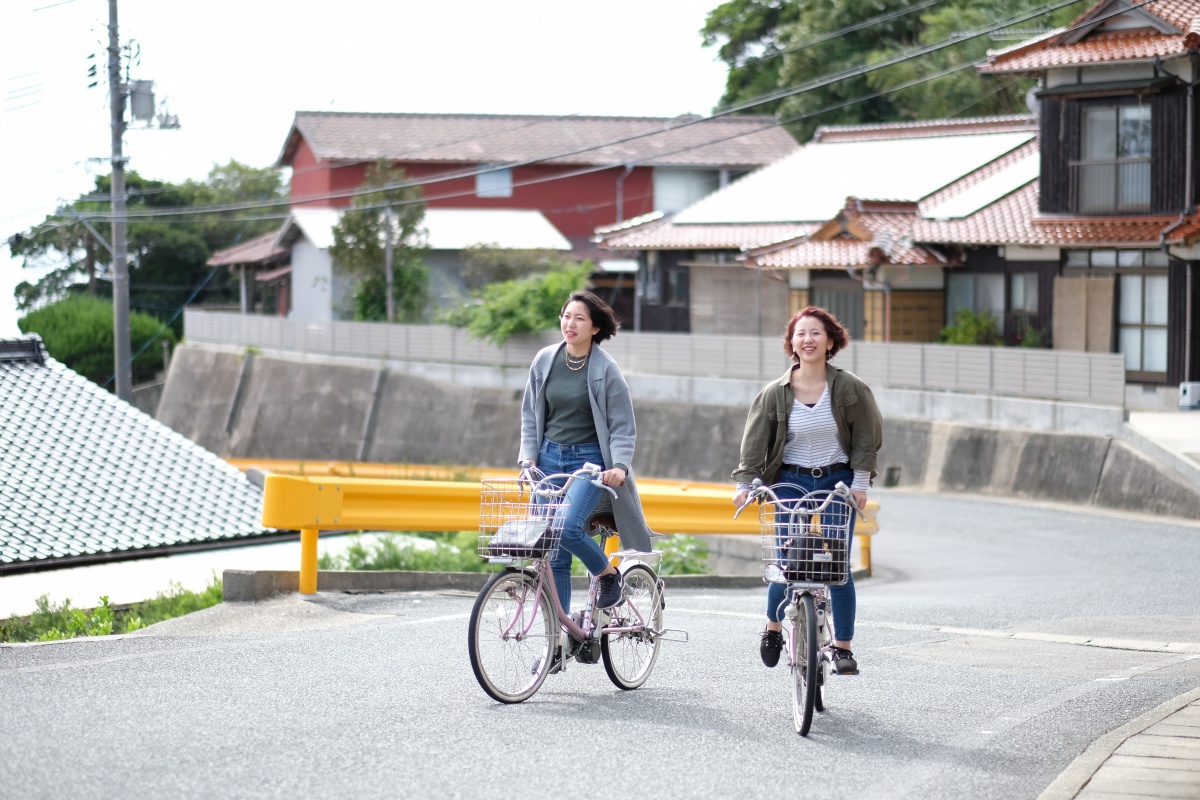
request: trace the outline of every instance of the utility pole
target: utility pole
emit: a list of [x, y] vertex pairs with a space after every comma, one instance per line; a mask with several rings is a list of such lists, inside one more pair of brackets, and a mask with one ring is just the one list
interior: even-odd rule
[[126, 95], [121, 76], [121, 55], [118, 31], [118, 13], [117, 0], [109, 0], [109, 80], [111, 107], [111, 182], [114, 332], [115, 379], [116, 395], [127, 402], [132, 400], [132, 373], [129, 316], [129, 279], [127, 257], [126, 203], [123, 147], [122, 143], [125, 126], [124, 117]]
[[395, 315], [393, 285], [394, 280], [393, 271], [393, 249], [392, 238], [394, 223], [394, 212], [392, 206], [387, 206], [385, 217], [386, 222], [385, 239], [385, 280], [386, 302], [386, 315], [388, 324], [394, 322]]

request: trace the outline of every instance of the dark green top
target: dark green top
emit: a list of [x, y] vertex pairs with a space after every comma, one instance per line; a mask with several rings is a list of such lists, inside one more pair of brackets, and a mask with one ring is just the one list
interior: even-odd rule
[[587, 364], [577, 370], [569, 369], [566, 363], [566, 348], [562, 347], [553, 362], [544, 390], [546, 405], [546, 416], [544, 438], [559, 444], [570, 445], [598, 442], [597, 434], [588, 392], [588, 371]]

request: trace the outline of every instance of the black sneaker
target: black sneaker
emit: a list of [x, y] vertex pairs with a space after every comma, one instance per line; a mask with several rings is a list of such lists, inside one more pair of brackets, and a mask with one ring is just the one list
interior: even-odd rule
[[598, 579], [599, 589], [596, 605], [597, 609], [609, 608], [618, 605], [623, 599], [623, 592], [619, 573], [604, 574]]
[[774, 667], [778, 664], [783, 645], [783, 637], [781, 631], [767, 630], [762, 634], [760, 645], [760, 656], [764, 665], [770, 668]]
[[563, 670], [564, 666], [563, 650], [558, 647], [551, 658], [548, 674], [551, 675], [557, 674]]
[[853, 654], [850, 650], [836, 647], [833, 650], [833, 663], [835, 668], [836, 674], [843, 675], [858, 675], [858, 666]]

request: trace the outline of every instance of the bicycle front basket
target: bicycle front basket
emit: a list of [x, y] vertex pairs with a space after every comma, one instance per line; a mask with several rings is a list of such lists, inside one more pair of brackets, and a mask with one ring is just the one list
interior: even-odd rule
[[849, 541], [853, 510], [844, 500], [827, 492], [819, 492], [798, 500], [786, 499], [760, 505], [760, 528], [763, 545], [764, 577], [769, 582], [796, 582], [841, 585], [849, 580]]
[[491, 480], [482, 482], [478, 552], [484, 558], [537, 559], [553, 553], [557, 548], [561, 533], [562, 510], [569, 502], [565, 497], [536, 495], [528, 482], [516, 480]]

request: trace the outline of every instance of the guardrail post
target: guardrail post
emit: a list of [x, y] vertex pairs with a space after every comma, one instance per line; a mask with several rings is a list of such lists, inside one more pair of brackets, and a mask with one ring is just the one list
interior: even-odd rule
[[317, 590], [317, 551], [318, 529], [301, 529], [301, 563], [299, 575], [299, 592], [303, 594], [315, 594]]

